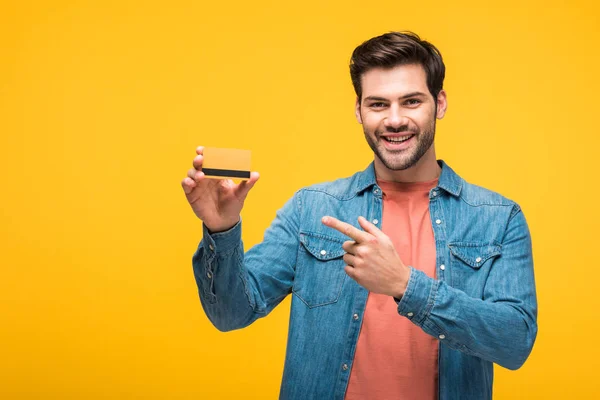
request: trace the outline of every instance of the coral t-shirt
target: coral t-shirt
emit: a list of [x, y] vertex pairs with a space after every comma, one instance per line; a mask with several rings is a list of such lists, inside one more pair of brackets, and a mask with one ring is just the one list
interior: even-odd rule
[[[392, 296], [370, 293], [368, 298], [345, 399], [349, 400], [408, 399], [428, 400], [437, 399], [438, 389], [438, 340], [424, 332], [407, 318], [398, 314], [397, 305]], [[429, 211], [429, 190], [437, 186], [438, 179], [429, 181], [408, 183], [391, 182], [380, 180], [376, 181], [383, 191], [383, 213], [381, 229], [392, 241], [403, 263], [421, 271], [435, 279], [436, 261], [436, 251]]]

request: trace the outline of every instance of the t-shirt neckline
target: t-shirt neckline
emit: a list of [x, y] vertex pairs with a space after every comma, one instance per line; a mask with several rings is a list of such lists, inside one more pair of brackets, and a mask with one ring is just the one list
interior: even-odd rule
[[426, 181], [412, 182], [399, 182], [383, 180], [378, 178], [376, 181], [383, 191], [406, 192], [419, 192], [423, 191], [427, 192], [438, 185], [439, 177], [434, 179]]

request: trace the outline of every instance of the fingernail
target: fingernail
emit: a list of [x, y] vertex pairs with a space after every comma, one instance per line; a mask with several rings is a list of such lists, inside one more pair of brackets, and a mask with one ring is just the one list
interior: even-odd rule
[[328, 216], [327, 218], [326, 216], [322, 218], [322, 222], [325, 223], [327, 223], [329, 221]]

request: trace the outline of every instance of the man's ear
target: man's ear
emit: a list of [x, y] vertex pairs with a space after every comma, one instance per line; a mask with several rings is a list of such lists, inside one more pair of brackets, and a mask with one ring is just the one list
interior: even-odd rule
[[438, 93], [437, 100], [437, 111], [436, 118], [441, 120], [444, 116], [446, 112], [447, 108], [447, 95], [445, 91], [446, 90], [442, 90]]
[[360, 101], [358, 97], [356, 98], [355, 109], [355, 114], [358, 122], [361, 124], [363, 123], [360, 111]]

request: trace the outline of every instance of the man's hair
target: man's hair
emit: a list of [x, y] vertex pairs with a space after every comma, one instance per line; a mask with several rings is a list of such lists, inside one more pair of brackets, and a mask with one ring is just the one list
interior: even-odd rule
[[350, 62], [350, 74], [354, 88], [360, 103], [362, 98], [361, 76], [372, 68], [393, 68], [400, 65], [419, 64], [423, 67], [426, 73], [428, 89], [435, 100], [442, 89], [445, 75], [445, 66], [440, 52], [435, 46], [428, 42], [420, 39], [418, 35], [409, 31], [402, 32], [390, 32], [370, 39], [361, 44], [353, 51]]

